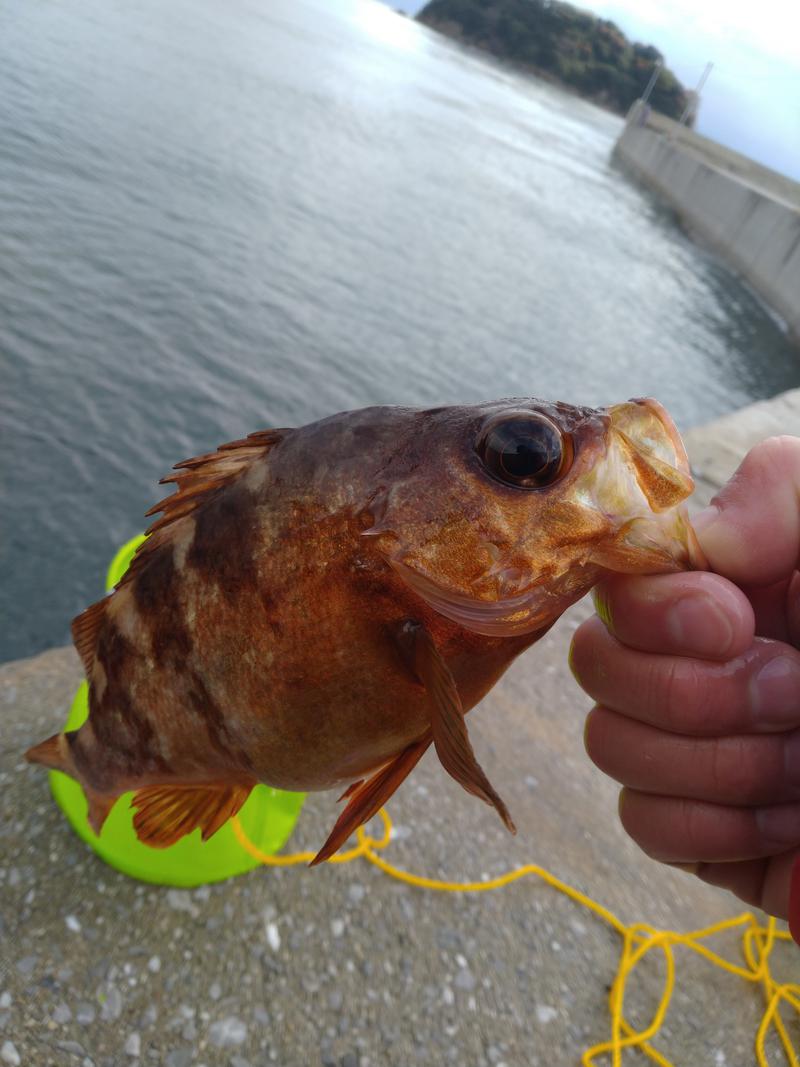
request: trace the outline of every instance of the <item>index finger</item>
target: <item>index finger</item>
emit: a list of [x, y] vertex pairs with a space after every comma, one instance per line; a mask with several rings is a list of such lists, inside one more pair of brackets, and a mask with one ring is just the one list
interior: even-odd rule
[[800, 437], [781, 436], [768, 439], [753, 447], [732, 478], [693, 523], [702, 548], [712, 570], [730, 579], [738, 585], [763, 586], [789, 578], [797, 567], [800, 554]]

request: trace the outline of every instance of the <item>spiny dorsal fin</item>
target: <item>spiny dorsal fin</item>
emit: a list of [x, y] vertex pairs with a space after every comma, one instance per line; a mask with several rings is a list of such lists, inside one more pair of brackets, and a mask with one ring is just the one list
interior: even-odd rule
[[149, 509], [146, 513], [148, 517], [159, 512], [164, 514], [148, 528], [147, 533], [151, 534], [179, 518], [194, 511], [205, 499], [239, 475], [253, 460], [266, 454], [285, 434], [287, 430], [267, 430], [256, 432], [243, 439], [221, 445], [217, 451], [176, 463], [173, 469], [177, 472], [161, 478], [160, 484], [176, 483], [177, 489], [173, 494]]
[[176, 472], [161, 479], [160, 484], [175, 483], [177, 490], [145, 513], [148, 517], [162, 511], [161, 517], [155, 520], [146, 531], [148, 537], [139, 547], [128, 570], [118, 585], [126, 584], [138, 571], [151, 554], [171, 537], [170, 526], [178, 520], [193, 513], [222, 488], [234, 480], [256, 459], [262, 457], [288, 433], [288, 429], [273, 429], [254, 432], [243, 439], [221, 445], [216, 451], [176, 463], [173, 468]]
[[98, 635], [98, 631], [104, 616], [108, 595], [89, 607], [72, 621], [71, 630], [74, 645], [82, 661], [87, 678], [91, 678]]

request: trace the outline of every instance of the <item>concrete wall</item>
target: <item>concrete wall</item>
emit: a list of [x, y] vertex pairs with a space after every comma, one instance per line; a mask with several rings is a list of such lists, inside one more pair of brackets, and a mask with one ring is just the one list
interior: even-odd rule
[[614, 157], [642, 181], [662, 196], [676, 211], [686, 228], [717, 251], [723, 259], [747, 280], [769, 306], [786, 321], [794, 337], [800, 341], [800, 185], [657, 114], [647, 114], [639, 103], [632, 108], [625, 129], [615, 145]]

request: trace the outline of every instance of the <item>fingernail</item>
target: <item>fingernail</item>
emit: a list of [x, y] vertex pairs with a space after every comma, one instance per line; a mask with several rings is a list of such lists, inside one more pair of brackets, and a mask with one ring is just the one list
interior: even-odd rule
[[712, 504], [693, 518], [692, 523], [701, 547], [713, 569], [719, 569], [721, 573], [727, 573], [726, 569], [731, 559], [735, 560], [742, 549], [738, 532], [717, 505]]
[[765, 845], [769, 847], [776, 846], [782, 847], [800, 842], [800, 806], [794, 804], [756, 809], [756, 821], [759, 832]]
[[734, 636], [733, 625], [724, 610], [710, 597], [702, 597], [691, 595], [683, 597], [673, 604], [666, 614], [666, 623], [670, 636], [678, 647], [691, 651], [698, 656], [712, 655], [716, 656], [723, 655], [732, 647]]
[[696, 532], [704, 532], [713, 525], [720, 516], [720, 509], [713, 504], [710, 504], [698, 513], [692, 519], [692, 524]]
[[800, 723], [800, 664], [794, 657], [779, 655], [768, 662], [751, 680], [749, 686], [752, 710], [758, 726], [768, 729], [786, 729]]

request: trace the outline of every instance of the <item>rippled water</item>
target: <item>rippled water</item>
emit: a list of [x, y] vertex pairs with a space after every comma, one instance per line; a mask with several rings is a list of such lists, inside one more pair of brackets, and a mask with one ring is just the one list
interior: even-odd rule
[[116, 545], [142, 527], [144, 510], [160, 495], [155, 483], [173, 462], [256, 428], [305, 422], [339, 409], [374, 403], [440, 404], [522, 393], [598, 404], [645, 393], [657, 395], [685, 426], [800, 382], [800, 361], [753, 295], [678, 232], [669, 216], [607, 164], [620, 121], [544, 84], [521, 79], [369, 0], [271, 0], [267, 5], [238, 0], [4, 0], [0, 38], [0, 355], [2, 359], [3, 477], [0, 659], [27, 654], [67, 639], [69, 619], [101, 593], [102, 572]]

